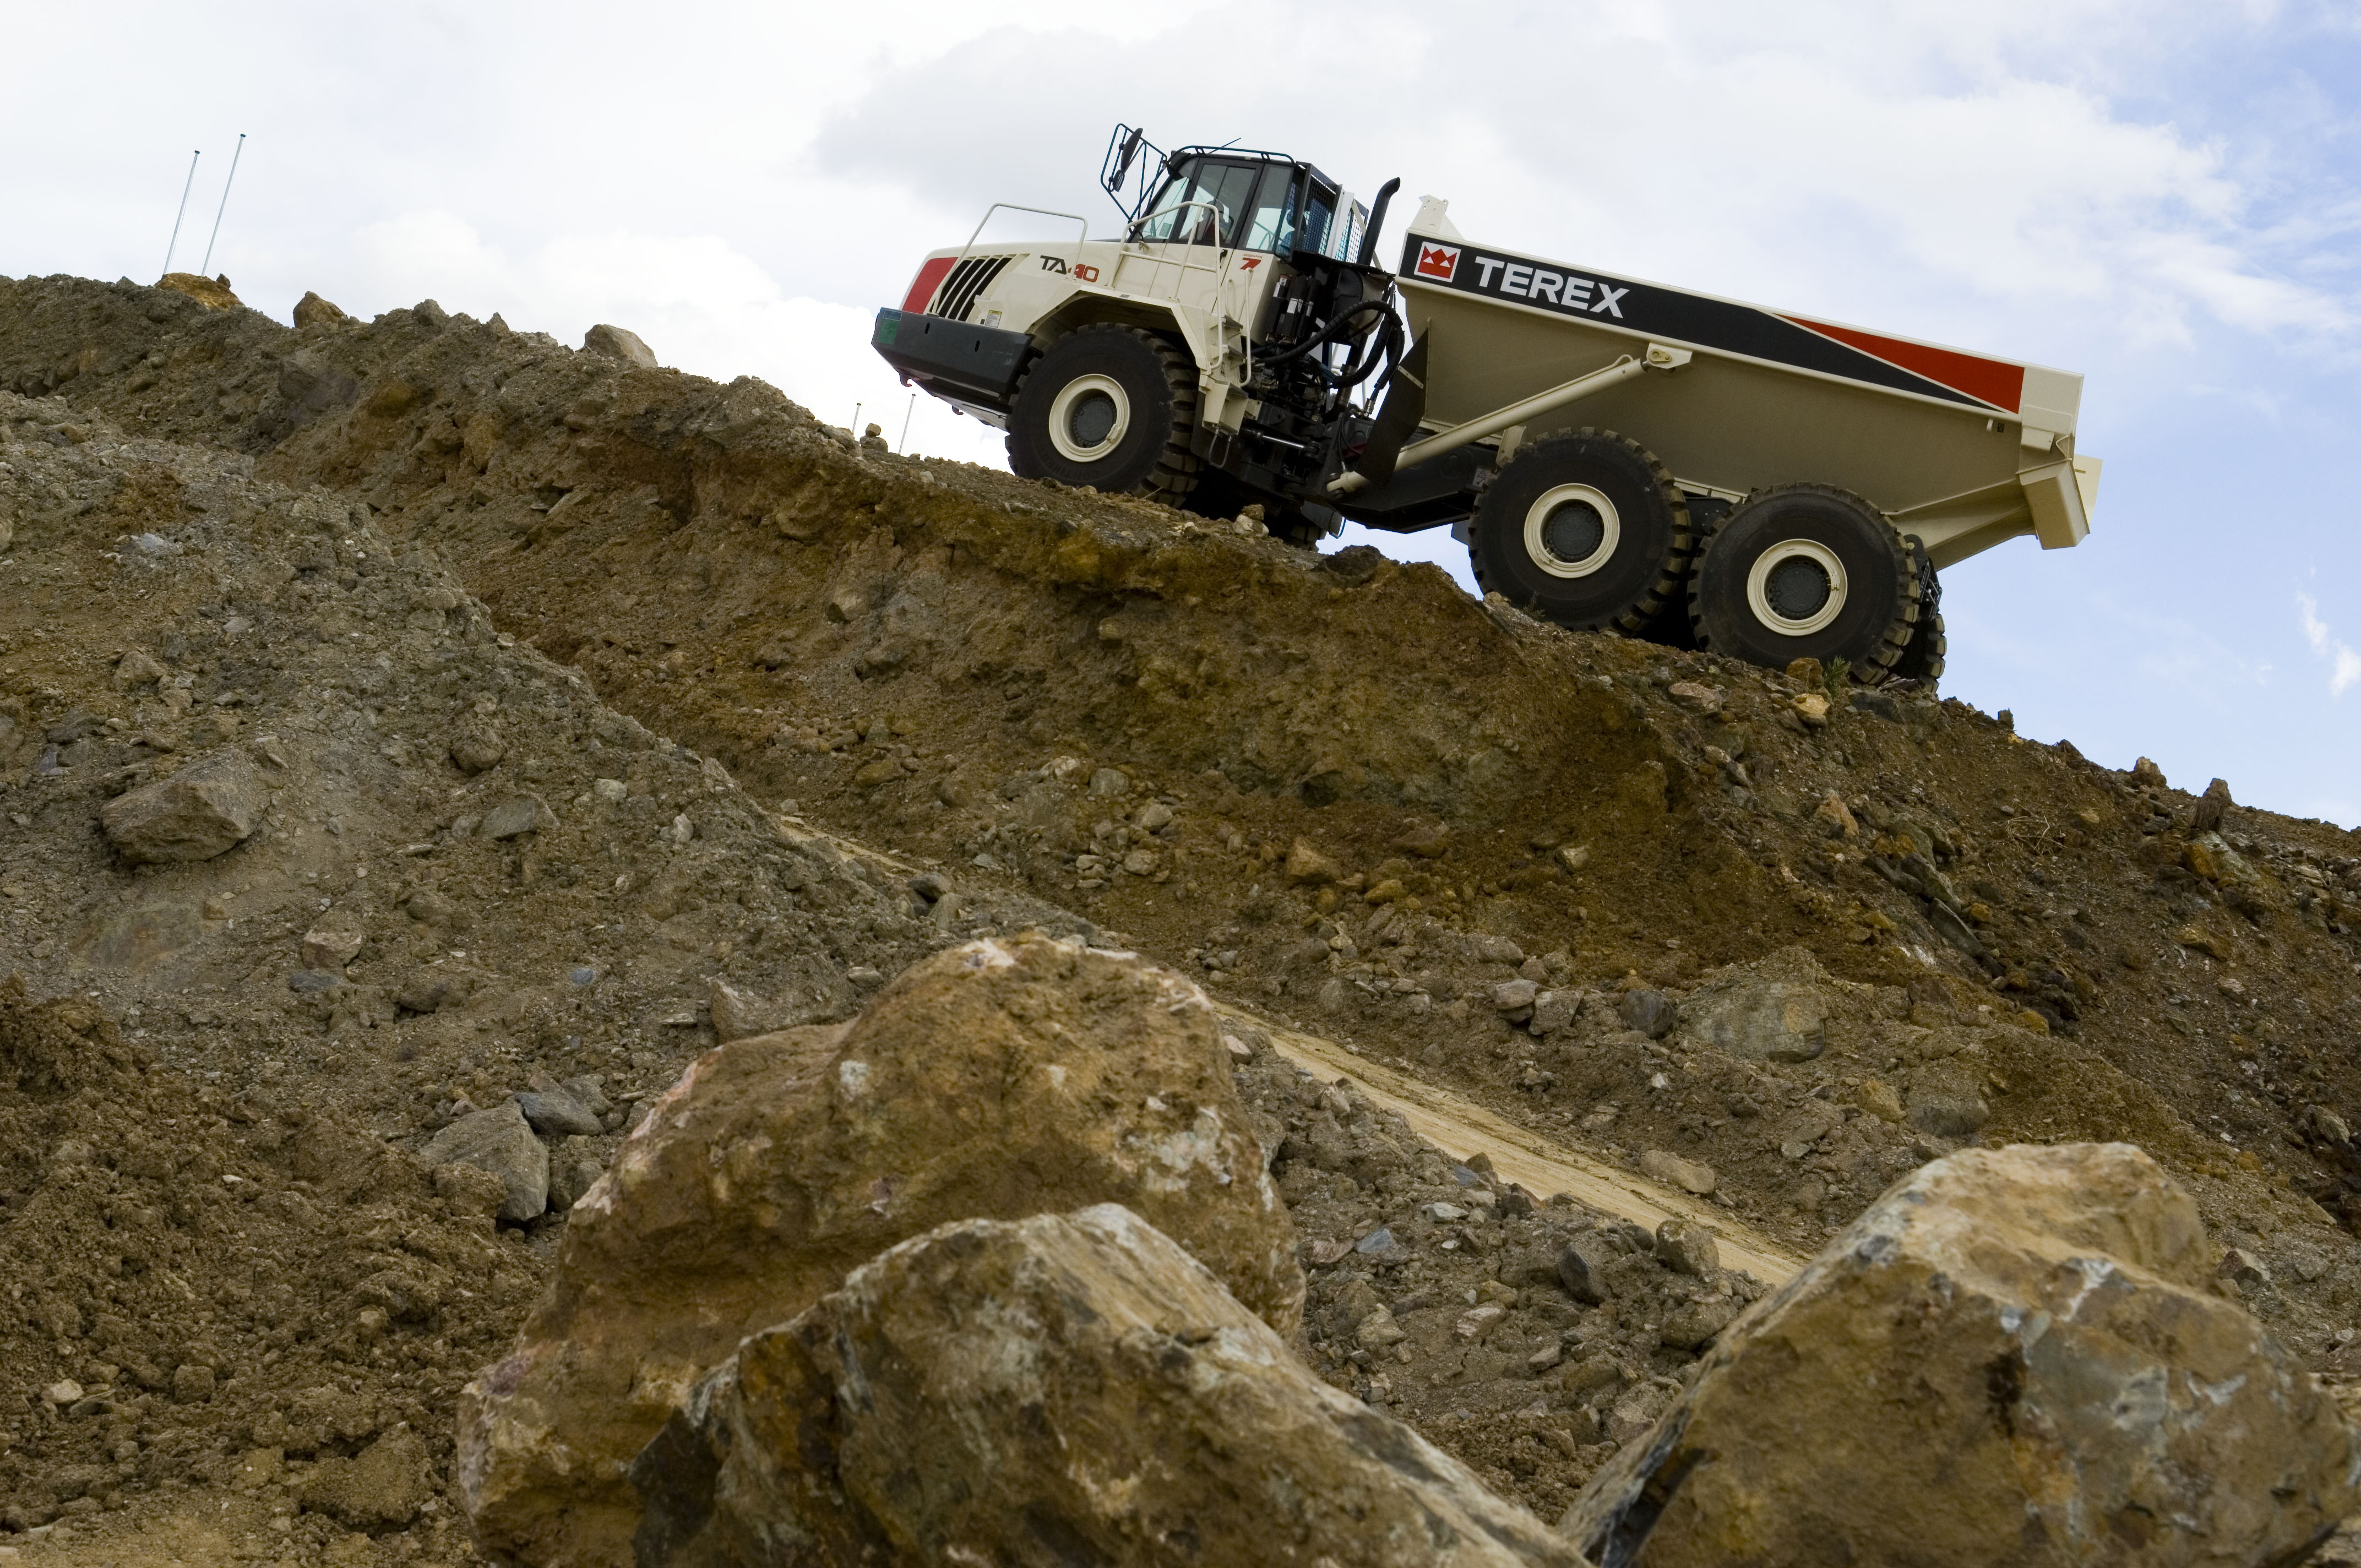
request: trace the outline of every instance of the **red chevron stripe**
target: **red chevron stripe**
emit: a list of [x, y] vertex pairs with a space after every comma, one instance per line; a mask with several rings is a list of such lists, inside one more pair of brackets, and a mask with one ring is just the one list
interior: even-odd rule
[[2021, 365], [1991, 360], [1942, 348], [1889, 338], [1854, 329], [1828, 324], [1795, 316], [1782, 318], [2009, 412], [2020, 411], [2024, 369]]

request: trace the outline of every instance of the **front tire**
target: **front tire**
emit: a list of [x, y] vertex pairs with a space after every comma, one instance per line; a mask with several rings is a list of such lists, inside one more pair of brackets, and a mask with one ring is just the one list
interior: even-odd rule
[[1701, 647], [1769, 668], [1784, 668], [1795, 659], [1844, 660], [1865, 683], [1883, 679], [1909, 646], [1919, 610], [1918, 577], [1912, 554], [1885, 517], [1860, 498], [1828, 486], [1797, 483], [1758, 492], [1730, 513], [1709, 536], [1691, 581], [1691, 620]]
[[1198, 404], [1194, 369], [1177, 349], [1148, 333], [1110, 323], [1082, 327], [1051, 345], [1026, 372], [1012, 404], [1006, 444], [1011, 470], [1022, 477], [1051, 479], [1073, 487], [1090, 486], [1104, 493], [1150, 495], [1177, 501], [1193, 486], [1199, 465], [1188, 449]]
[[1945, 669], [1947, 646], [1943, 620], [1939, 609], [1940, 586], [1936, 569], [1923, 543], [1914, 536], [1908, 539], [1919, 587], [1919, 612], [1908, 647], [1891, 668], [1892, 679], [1918, 681], [1931, 689], [1937, 685]]
[[1686, 499], [1653, 456], [1635, 443], [1610, 432], [1586, 428], [1570, 434], [1541, 440], [1518, 454], [1486, 488], [1477, 506], [1471, 533], [1471, 563], [1479, 587], [1563, 627], [1639, 634], [1675, 598], [1694, 547]]

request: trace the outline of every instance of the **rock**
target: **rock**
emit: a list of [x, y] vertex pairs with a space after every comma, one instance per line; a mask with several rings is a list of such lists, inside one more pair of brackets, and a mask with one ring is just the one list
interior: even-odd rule
[[297, 1498], [307, 1511], [325, 1514], [357, 1530], [396, 1530], [415, 1519], [434, 1495], [433, 1457], [426, 1442], [405, 1423], [384, 1433], [352, 1458], [324, 1456], [302, 1483]]
[[1850, 839], [1858, 837], [1858, 825], [1846, 803], [1837, 795], [1830, 793], [1821, 800], [1813, 814], [1815, 819], [1824, 825], [1831, 837]]
[[1697, 1222], [1675, 1218], [1660, 1223], [1653, 1236], [1657, 1257], [1674, 1272], [1698, 1277], [1709, 1277], [1719, 1269], [1718, 1244], [1712, 1232]]
[[1792, 946], [1747, 964], [1733, 966], [1703, 981], [1680, 1005], [1680, 1022], [1685, 1033], [1732, 1057], [1792, 1063], [1811, 1060], [1824, 1051], [1833, 982], [1808, 950]]
[[76, 1403], [84, 1397], [85, 1391], [81, 1384], [70, 1378], [60, 1380], [45, 1387], [41, 1391], [41, 1398], [51, 1404], [62, 1406]]
[[511, 1097], [533, 1131], [545, 1136], [596, 1135], [604, 1130], [598, 1116], [564, 1086], [553, 1085], [518, 1092]]
[[1547, 1035], [1572, 1025], [1579, 999], [1579, 993], [1565, 991], [1546, 990], [1537, 992], [1533, 1000], [1532, 1014], [1528, 1026], [1534, 1035]]
[[551, 1157], [550, 1202], [553, 1212], [566, 1212], [594, 1187], [604, 1172], [604, 1165], [587, 1145], [565, 1147]]
[[1684, 1398], [1598, 1473], [1563, 1524], [1591, 1554], [1640, 1568], [1741, 1562], [1802, 1563], [2231, 1564], [2291, 1561], [2361, 1504], [2355, 1432], [2309, 1373], [2250, 1316], [2210, 1289], [2210, 1256], [2195, 1204], [2147, 1156], [2125, 1144], [1968, 1150], [1925, 1167], [1880, 1200], [1787, 1285], [1724, 1332]]
[[1791, 661], [1785, 668], [1785, 674], [1790, 680], [1809, 687], [1817, 687], [1825, 682], [1825, 673], [1821, 663], [1817, 658], [1805, 657]]
[[1950, 1058], [1924, 1065], [1913, 1071], [1905, 1102], [1907, 1124], [1916, 1131], [1953, 1139], [1971, 1137], [1990, 1120], [1990, 1109], [1982, 1092], [1982, 1073], [1976, 1058]]
[[498, 765], [506, 754], [506, 741], [497, 731], [479, 723], [461, 726], [449, 744], [448, 753], [453, 762], [462, 773], [472, 776]]
[[797, 1021], [796, 1009], [792, 1004], [770, 1001], [750, 992], [741, 990], [716, 977], [709, 983], [708, 1011], [718, 1041], [724, 1043], [792, 1026]]
[[300, 330], [316, 326], [328, 326], [348, 323], [351, 319], [347, 313], [315, 292], [308, 291], [292, 311], [292, 324]]
[[1540, 991], [1540, 984], [1533, 980], [1521, 978], [1498, 983], [1492, 988], [1490, 998], [1493, 1007], [1505, 1014], [1514, 1014], [1532, 1008]]
[[1710, 1195], [1717, 1186], [1717, 1174], [1709, 1165], [1689, 1160], [1665, 1150], [1652, 1148], [1642, 1152], [1638, 1161], [1640, 1171], [1652, 1179], [1697, 1196]]
[[118, 662], [113, 674], [113, 683], [119, 688], [127, 688], [152, 684], [164, 678], [168, 673], [163, 665], [143, 651], [134, 649], [125, 654]]
[[2234, 804], [2229, 787], [2225, 781], [2218, 777], [2212, 780], [2204, 793], [2195, 804], [2191, 831], [2198, 833], [2211, 832], [2221, 828], [2228, 807]]
[[1708, 1343], [1736, 1317], [1739, 1308], [1737, 1302], [1723, 1297], [1707, 1297], [1683, 1304], [1667, 1316], [1658, 1331], [1661, 1343], [1683, 1350], [1694, 1350]]
[[2167, 780], [2159, 766], [2147, 756], [2137, 758], [2131, 771], [2135, 784], [2147, 787], [2161, 788], [2166, 787]]
[[420, 1152], [420, 1161], [430, 1167], [458, 1162], [500, 1178], [506, 1195], [498, 1217], [521, 1223], [538, 1218], [547, 1209], [548, 1156], [513, 1099], [496, 1107], [465, 1115], [435, 1135]]
[[1828, 698], [1817, 692], [1806, 692], [1791, 697], [1791, 708], [1806, 727], [1812, 729], [1825, 728], [1829, 707]]
[[404, 981], [393, 998], [398, 1008], [412, 1013], [430, 1014], [454, 1008], [467, 1001], [478, 989], [477, 978], [463, 972], [434, 969], [418, 970]]
[[528, 1561], [626, 1562], [638, 1511], [620, 1473], [697, 1378], [746, 1335], [794, 1318], [882, 1250], [946, 1222], [1123, 1201], [1192, 1252], [1249, 1308], [1291, 1335], [1305, 1292], [1295, 1245], [1204, 994], [1171, 971], [1074, 943], [1028, 937], [968, 943], [921, 960], [894, 980], [853, 1025], [800, 1028], [726, 1044], [698, 1058], [627, 1140], [606, 1176], [572, 1211], [552, 1286], [511, 1356], [472, 1384], [460, 1413], [460, 1486], [485, 1548]]
[[1594, 1232], [1576, 1236], [1561, 1250], [1555, 1262], [1555, 1272], [1565, 1289], [1578, 1300], [1596, 1304], [1607, 1300], [1612, 1293], [1604, 1271], [1619, 1255], [1603, 1234]]
[[657, 358], [642, 339], [630, 330], [601, 323], [590, 328], [587, 334], [582, 347], [582, 352], [620, 360], [636, 367], [652, 369], [659, 367]]
[[1577, 1555], [1536, 1519], [1490, 1495], [1467, 1470], [1404, 1427], [1314, 1377], [1268, 1324], [1238, 1305], [1195, 1259], [1127, 1211], [1112, 1204], [1016, 1222], [972, 1221], [943, 1227], [868, 1263], [792, 1322], [753, 1334], [637, 1459], [631, 1480], [649, 1503], [635, 1545], [641, 1568], [803, 1563], [1244, 1563], [1316, 1558], [1337, 1567], [1577, 1565]]
[[239, 751], [223, 751], [183, 768], [170, 777], [115, 796], [101, 812], [101, 826], [122, 859], [131, 863], [156, 863], [210, 860], [236, 847], [253, 833], [269, 802], [269, 788], [253, 763]]
[[366, 933], [356, 927], [335, 921], [322, 921], [304, 933], [300, 945], [300, 956], [308, 969], [340, 971], [355, 959], [366, 944]]
[[1555, 854], [1568, 872], [1579, 872], [1588, 865], [1591, 856], [1590, 847], [1587, 845], [1565, 845], [1556, 850]]
[[1618, 1012], [1626, 1026], [1653, 1038], [1661, 1038], [1674, 1028], [1680, 1017], [1675, 1004], [1662, 992], [1648, 988], [1637, 988], [1623, 994], [1618, 1004]]
[[2271, 1278], [2268, 1268], [2249, 1252], [2242, 1248], [2232, 1247], [2224, 1250], [2215, 1271], [2219, 1277], [2234, 1281], [2243, 1287], [2253, 1287], [2269, 1284]]
[[156, 287], [182, 293], [210, 310], [242, 308], [242, 303], [232, 291], [225, 275], [213, 279], [184, 272], [168, 272], [159, 279]]
[[216, 1389], [216, 1376], [213, 1367], [190, 1362], [175, 1368], [172, 1378], [172, 1395], [177, 1402], [186, 1404], [204, 1402], [212, 1398]]
[[547, 830], [557, 826], [556, 817], [538, 795], [528, 793], [504, 800], [485, 814], [479, 828], [480, 836], [497, 840], [516, 838], [527, 833]]
[[1298, 838], [1294, 841], [1285, 860], [1284, 872], [1290, 883], [1301, 884], [1323, 884], [1340, 881], [1344, 873], [1337, 862], [1315, 850], [1307, 840]]

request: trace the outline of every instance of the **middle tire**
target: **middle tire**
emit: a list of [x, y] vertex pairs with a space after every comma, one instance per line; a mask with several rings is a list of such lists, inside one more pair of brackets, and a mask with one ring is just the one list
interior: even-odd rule
[[1825, 485], [1790, 484], [1755, 493], [1725, 517], [1708, 540], [1690, 584], [1691, 618], [1701, 647], [1776, 670], [1799, 658], [1843, 659], [1866, 681], [1881, 680], [1908, 647], [1919, 612], [1919, 574], [1911, 552], [1886, 518], [1856, 495]]
[[1486, 488], [1477, 505], [1470, 538], [1471, 564], [1480, 588], [1567, 628], [1638, 633], [1675, 597], [1694, 548], [1686, 503], [1669, 476], [1643, 447], [1611, 432], [1587, 428], [1534, 443], [1519, 453]]

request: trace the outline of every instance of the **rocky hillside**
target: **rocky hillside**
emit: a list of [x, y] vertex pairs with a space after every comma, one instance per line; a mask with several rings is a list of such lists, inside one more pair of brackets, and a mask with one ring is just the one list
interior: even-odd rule
[[[2356, 918], [2361, 851], [2351, 836], [2021, 740], [2001, 716], [1543, 626], [1365, 550], [1316, 557], [1235, 524], [864, 447], [749, 378], [723, 386], [661, 368], [631, 334], [601, 327], [580, 350], [422, 304], [363, 323], [311, 299], [291, 328], [219, 299], [65, 278], [0, 281], [0, 943], [36, 1003], [75, 995], [74, 1036], [153, 1060], [147, 1116], [216, 1141], [99, 1159], [125, 1203], [164, 1213], [191, 1169], [319, 1204], [327, 1175], [285, 1163], [309, 1117], [399, 1157], [379, 1219], [328, 1226], [339, 1292], [387, 1270], [386, 1227], [419, 1226], [411, 1256], [487, 1285], [349, 1343], [302, 1313], [361, 1310], [324, 1286], [276, 1317], [225, 1271], [205, 1310], [161, 1339], [106, 1327], [156, 1315], [135, 1249], [45, 1286], [25, 1277], [27, 1387], [82, 1386], [0, 1426], [0, 1471], [25, 1529], [180, 1486], [236, 1487], [249, 1450], [352, 1464], [402, 1426], [425, 1473], [445, 1463], [455, 1389], [546, 1278], [563, 1214], [683, 1064], [718, 1039], [846, 1019], [906, 964], [960, 940], [1024, 928], [1120, 940], [1198, 979], [1273, 1080], [1253, 1090], [1312, 1267], [1305, 1352], [1552, 1519], [1618, 1442], [1646, 1429], [1695, 1354], [1659, 1332], [1690, 1288], [1581, 1329], [1549, 1264], [1589, 1211], [1506, 1248], [1454, 1193], [1507, 1190], [1344, 1087], [1279, 1070], [1252, 1023], [1301, 1029], [1808, 1255], [1901, 1176], [1966, 1144], [2136, 1141], [2194, 1193], [2234, 1289], [2313, 1365], [2334, 1364], [2359, 1299]], [[60, 1084], [25, 1100], [66, 1107], [0, 1183], [0, 1225], [66, 1197], [57, 1152], [124, 1093]], [[307, 1447], [262, 1424], [301, 1346], [305, 1372], [379, 1412]], [[179, 1365], [212, 1369], [247, 1414], [203, 1432], [173, 1416]], [[247, 1487], [255, 1528], [334, 1517], [299, 1503], [313, 1470]], [[493, 1151], [502, 1192], [440, 1190], [441, 1137]], [[1531, 1367], [1554, 1351], [1595, 1385], [1528, 1420]], [[1484, 1360], [1453, 1328], [1489, 1286], [1509, 1292]], [[1381, 1228], [1411, 1245], [1389, 1270], [1350, 1250]], [[1378, 1308], [1405, 1335], [1373, 1348], [1357, 1336]]]

